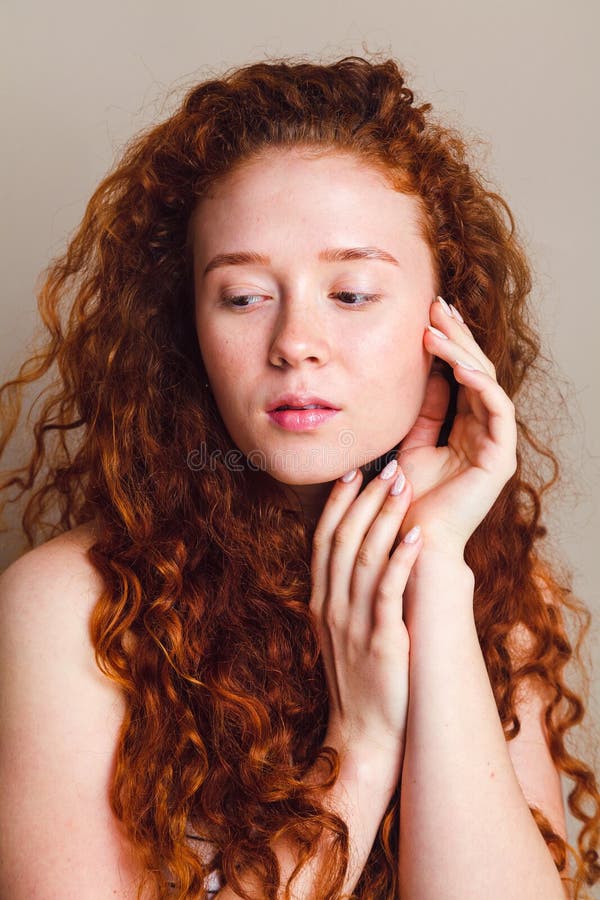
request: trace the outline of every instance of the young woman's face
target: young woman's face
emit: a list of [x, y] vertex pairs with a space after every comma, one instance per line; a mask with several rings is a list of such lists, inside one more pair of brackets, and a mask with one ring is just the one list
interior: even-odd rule
[[[418, 232], [416, 200], [389, 187], [378, 172], [350, 155], [336, 153], [313, 158], [296, 150], [277, 150], [228, 176], [198, 203], [191, 224], [193, 241], [196, 326], [200, 349], [218, 409], [234, 444], [252, 461], [310, 503], [335, 478], [386, 453], [406, 435], [419, 413], [433, 357], [423, 347], [423, 334], [436, 287], [428, 246]], [[315, 426], [313, 413], [287, 414], [301, 426], [294, 431], [268, 413], [283, 394], [313, 395], [340, 411]], [[244, 254], [244, 258], [218, 260], [224, 254]]]

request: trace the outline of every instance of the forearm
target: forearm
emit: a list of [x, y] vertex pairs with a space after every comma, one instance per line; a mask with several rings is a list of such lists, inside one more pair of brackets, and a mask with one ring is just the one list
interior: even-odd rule
[[404, 761], [401, 784], [399, 868], [400, 890], [403, 900], [481, 900], [565, 900], [561, 881], [551, 856], [531, 814], [513, 768], [476, 631], [473, 613], [473, 574], [465, 565], [434, 566], [435, 577], [416, 579], [406, 592], [405, 615], [410, 638], [409, 701]]
[[[340, 740], [329, 734], [323, 745], [334, 746], [340, 754], [340, 773], [333, 787], [319, 795], [325, 808], [339, 815], [347, 823], [349, 834], [349, 863], [342, 891], [343, 894], [350, 894], [358, 881], [368, 858], [380, 824], [399, 780], [401, 759], [397, 753], [375, 751], [367, 746], [350, 750], [344, 749]], [[324, 860], [329, 856], [330, 836], [327, 832], [322, 835], [320, 847], [314, 859], [304, 866], [291, 885], [292, 900], [304, 900], [315, 895], [315, 890], [319, 883], [319, 873]], [[289, 841], [282, 839], [271, 846], [279, 861], [281, 876], [278, 897], [283, 897], [286, 885], [297, 862], [295, 853]], [[241, 876], [241, 884], [258, 900], [265, 896], [260, 891], [257, 879], [251, 872]], [[217, 894], [218, 900], [233, 900], [239, 896], [230, 886], [226, 886]]]

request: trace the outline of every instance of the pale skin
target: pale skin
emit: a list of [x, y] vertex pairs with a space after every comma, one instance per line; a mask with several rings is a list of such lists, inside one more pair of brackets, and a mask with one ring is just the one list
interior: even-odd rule
[[[302, 500], [304, 507], [319, 517], [334, 480], [351, 468], [379, 457], [406, 435], [421, 409], [433, 355], [421, 341], [435, 287], [428, 248], [418, 234], [416, 203], [410, 197], [391, 191], [381, 176], [350, 157], [328, 156], [318, 159], [296, 153], [273, 155], [229, 176], [198, 204], [192, 223], [198, 340], [213, 393], [226, 427], [236, 446], [246, 454], [260, 451], [269, 474]], [[316, 393], [342, 409], [333, 420], [316, 431], [294, 434], [275, 427], [266, 414], [267, 402], [284, 391]], [[361, 247], [385, 249], [398, 263], [373, 258], [325, 261], [318, 258], [324, 250]], [[249, 250], [269, 258], [271, 263], [221, 266], [204, 274], [205, 267], [219, 254]], [[237, 307], [222, 305], [222, 297], [241, 297]], [[366, 294], [381, 299], [366, 301]]]
[[[561, 835], [566, 836], [561, 790], [543, 726], [543, 696], [528, 682], [516, 707], [522, 733], [506, 744], [474, 627], [472, 573], [465, 565], [462, 549], [477, 520], [483, 517], [514, 466], [514, 411], [470, 331], [432, 299], [442, 288], [434, 284], [426, 247], [419, 240], [413, 199], [391, 192], [379, 175], [348, 157], [288, 159], [246, 169], [245, 178], [224, 183], [196, 220], [195, 251], [199, 268], [217, 253], [250, 249], [270, 256], [269, 265], [215, 270], [196, 294], [202, 349], [219, 407], [237, 446], [260, 448], [275, 477], [316, 519], [310, 607], [320, 625], [333, 714], [326, 740], [340, 751], [340, 778], [326, 799], [347, 821], [353, 852], [345, 887], [350, 892], [359, 878], [390, 797], [401, 778], [401, 833], [398, 870], [402, 899], [552, 900], [563, 896], [555, 866], [528, 810], [527, 800], [541, 809]], [[45, 542], [11, 564], [0, 576], [0, 794], [0, 835], [0, 893], [15, 900], [136, 898], [140, 864], [108, 802], [116, 749], [126, 707], [121, 689], [98, 670], [90, 640], [89, 619], [104, 585], [86, 550], [100, 537], [91, 522]], [[336, 402], [342, 411], [315, 434], [278, 433], [265, 417], [264, 404], [277, 392], [290, 389], [314, 391]], [[400, 495], [390, 494], [395, 479], [341, 482], [344, 471], [399, 444], [407, 481]], [[447, 401], [445, 382], [430, 371], [434, 355], [448, 361], [462, 387], [460, 415], [447, 448], [434, 448]], [[366, 247], [385, 248], [401, 265], [369, 259], [328, 262], [318, 257], [325, 248]], [[237, 293], [258, 291], [257, 309], [229, 314], [210, 306], [219, 284]], [[356, 310], [339, 291], [379, 293], [381, 300]], [[415, 523], [422, 527], [420, 540], [386, 553]], [[295, 863], [285, 846], [275, 846], [285, 883]], [[314, 875], [309, 874], [294, 897], [310, 898]], [[455, 358], [471, 361], [481, 372], [457, 368]], [[297, 464], [291, 471], [280, 464], [286, 450]], [[338, 440], [341, 430], [355, 438], [350, 448]], [[231, 900], [237, 895], [226, 885], [218, 898]], [[429, 323], [447, 335], [446, 341], [428, 330]]]
[[[270, 473], [318, 520], [313, 543], [311, 609], [319, 625], [330, 698], [329, 735], [334, 746], [359, 747], [360, 758], [370, 757], [387, 789], [401, 776], [401, 835], [398, 867], [402, 900], [450, 898], [564, 898], [559, 873], [528, 809], [526, 791], [564, 835], [564, 815], [559, 783], [540, 727], [533, 693], [528, 697], [530, 747], [528, 753], [513, 753], [505, 740], [473, 621], [473, 574], [464, 561], [465, 544], [515, 470], [517, 433], [514, 406], [496, 380], [495, 371], [456, 309], [438, 299], [428, 247], [419, 231], [416, 199], [393, 190], [377, 171], [342, 153], [312, 159], [307, 153], [277, 151], [226, 178], [198, 206], [192, 222], [195, 260], [196, 319], [199, 343], [215, 399], [232, 439], [245, 454], [260, 448]], [[342, 412], [314, 432], [292, 433], [276, 428], [264, 413], [269, 399], [284, 391], [309, 391], [332, 401]], [[362, 472], [346, 483], [340, 476], [400, 443], [401, 468], [387, 482], [377, 477], [361, 493]], [[450, 396], [445, 380], [431, 369], [434, 356], [451, 364], [459, 389], [457, 415], [446, 447], [435, 447]], [[369, 259], [331, 261], [319, 257], [326, 248], [382, 247], [399, 263]], [[263, 258], [217, 268], [203, 272], [215, 255], [249, 250]], [[339, 440], [341, 429], [355, 437], [350, 452]], [[389, 490], [401, 471], [406, 481], [395, 497]], [[420, 530], [414, 543], [398, 542], [416, 527]], [[344, 305], [339, 292], [354, 292], [352, 305]], [[363, 294], [377, 295], [377, 302], [361, 303]]]

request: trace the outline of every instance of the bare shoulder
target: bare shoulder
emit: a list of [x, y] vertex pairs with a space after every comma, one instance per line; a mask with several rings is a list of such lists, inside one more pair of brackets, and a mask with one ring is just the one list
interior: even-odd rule
[[114, 756], [125, 708], [120, 689], [97, 668], [89, 634], [89, 617], [104, 584], [99, 574], [86, 555], [95, 535], [92, 525], [83, 525], [44, 543], [15, 560], [0, 576], [0, 714], [3, 725], [0, 741], [0, 831], [3, 835], [4, 852], [0, 868], [0, 896], [51, 898], [135, 898], [134, 883], [140, 872], [119, 824], [111, 811], [108, 792], [114, 769]]
[[87, 632], [90, 614], [103, 588], [102, 578], [87, 556], [87, 551], [93, 542], [95, 534], [93, 526], [89, 524], [75, 528], [36, 547], [15, 560], [0, 576], [0, 621], [3, 635], [2, 652], [16, 652], [15, 642], [24, 645], [30, 653], [34, 647], [48, 666], [53, 667], [61, 657], [66, 666], [77, 661], [82, 665], [89, 661], [90, 642]]
[[65, 672], [70, 665], [82, 665], [91, 677], [97, 671], [88, 632], [90, 614], [104, 586], [102, 578], [87, 556], [87, 551], [95, 539], [94, 526], [87, 524], [75, 528], [36, 547], [15, 560], [0, 576], [0, 622], [2, 635], [2, 653], [18, 653], [16, 644], [38, 654], [38, 667], [45, 663], [52, 672], [61, 660]]
[[56, 579], [62, 584], [87, 579], [91, 587], [101, 588], [101, 580], [99, 574], [87, 557], [87, 551], [96, 539], [96, 527], [93, 522], [87, 522], [47, 541], [22, 555], [7, 567], [0, 575], [0, 587], [9, 584], [13, 587], [24, 580], [31, 581], [41, 577]]

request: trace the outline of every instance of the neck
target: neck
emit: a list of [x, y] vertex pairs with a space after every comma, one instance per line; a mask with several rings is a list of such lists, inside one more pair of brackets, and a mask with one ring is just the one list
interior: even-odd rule
[[306, 517], [312, 522], [316, 524], [321, 514], [334, 482], [325, 482], [321, 483], [304, 485], [284, 485], [284, 489], [287, 496], [293, 505], [293, 509], [301, 509]]

